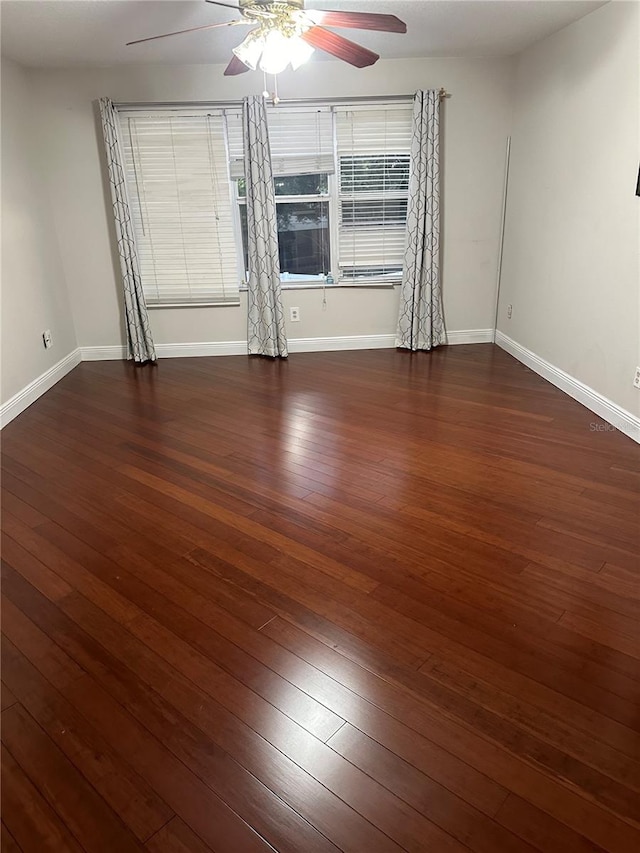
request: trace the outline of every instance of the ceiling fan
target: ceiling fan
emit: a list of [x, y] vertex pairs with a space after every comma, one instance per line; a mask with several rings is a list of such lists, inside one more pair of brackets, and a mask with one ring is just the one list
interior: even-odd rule
[[290, 64], [295, 69], [309, 59], [315, 48], [320, 49], [359, 68], [374, 64], [379, 58], [378, 54], [329, 30], [324, 27], [363, 29], [394, 33], [407, 33], [406, 24], [394, 15], [355, 12], [304, 10], [304, 0], [238, 0], [238, 4], [205, 0], [205, 2], [239, 11], [242, 18], [228, 22], [206, 25], [132, 41], [129, 45], [196, 31], [233, 26], [252, 26], [245, 40], [232, 51], [234, 55], [224, 72], [225, 76], [234, 76], [260, 67], [265, 73], [278, 74]]

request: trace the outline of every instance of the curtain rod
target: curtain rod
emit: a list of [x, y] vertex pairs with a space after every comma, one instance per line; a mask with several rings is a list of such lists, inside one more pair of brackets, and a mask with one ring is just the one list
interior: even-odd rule
[[[116, 109], [133, 109], [160, 108], [174, 109], [205, 108], [229, 108], [242, 107], [242, 100], [226, 100], [224, 101], [192, 101], [170, 102], [118, 102], [114, 104]], [[392, 95], [349, 97], [329, 98], [280, 99], [281, 104], [297, 105], [312, 104], [327, 104], [381, 102], [412, 100], [413, 94], [404, 95]], [[438, 92], [441, 100], [452, 96], [442, 87]]]

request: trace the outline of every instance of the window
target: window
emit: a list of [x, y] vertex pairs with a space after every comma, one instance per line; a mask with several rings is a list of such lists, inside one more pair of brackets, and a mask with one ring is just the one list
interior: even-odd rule
[[239, 279], [233, 217], [233, 204], [230, 190], [224, 117], [221, 111], [216, 114], [188, 114], [155, 112], [147, 115], [134, 112], [120, 114], [121, 135], [133, 225], [137, 244], [143, 288], [148, 305], [219, 304], [239, 304]]
[[[268, 111], [269, 136], [275, 187], [281, 281], [311, 284], [324, 281], [331, 270], [331, 182], [335, 167], [333, 136], [333, 119], [330, 107], [320, 105], [310, 107], [290, 108], [279, 106]], [[246, 203], [241, 114], [228, 113], [228, 122], [230, 165], [231, 175], [236, 178], [236, 189], [242, 238], [244, 270], [248, 270]]]
[[[313, 286], [331, 279], [342, 286], [392, 284], [400, 281], [404, 254], [412, 127], [412, 105], [407, 101], [393, 103], [336, 105], [322, 104], [268, 107], [268, 122], [275, 189], [281, 278], [284, 283]], [[242, 121], [242, 113], [237, 107], [209, 109], [176, 108], [120, 111], [121, 135], [133, 224], [137, 242], [143, 288], [148, 305], [239, 304], [239, 288], [248, 271], [246, 199]]]
[[[298, 175], [274, 178], [276, 201], [280, 268], [282, 281], [314, 282], [323, 281], [331, 270], [331, 252], [328, 174]], [[244, 179], [240, 179], [237, 183], [243, 246], [244, 266], [248, 271], [246, 189]]]
[[336, 141], [338, 169], [339, 233], [338, 264], [341, 282], [396, 281], [401, 278], [404, 251], [410, 164], [412, 110], [407, 104], [397, 104], [375, 109], [355, 106], [336, 108]]

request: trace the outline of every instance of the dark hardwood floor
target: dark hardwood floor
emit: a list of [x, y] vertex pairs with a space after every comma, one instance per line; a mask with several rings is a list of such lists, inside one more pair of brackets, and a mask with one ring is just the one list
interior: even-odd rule
[[640, 849], [640, 684], [639, 447], [492, 345], [450, 347], [419, 356], [390, 350], [294, 355], [285, 364], [244, 357], [170, 360], [142, 370], [121, 362], [83, 363], [3, 431], [2, 850], [179, 853], [303, 853], [407, 851], [501, 853], [520, 851], [637, 853]]

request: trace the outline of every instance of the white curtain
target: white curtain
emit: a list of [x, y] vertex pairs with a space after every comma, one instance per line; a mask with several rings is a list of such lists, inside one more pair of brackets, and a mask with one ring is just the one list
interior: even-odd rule
[[440, 99], [438, 90], [417, 91], [414, 100], [412, 145], [407, 221], [407, 240], [404, 262], [396, 346], [412, 350], [427, 350], [446, 342], [443, 318], [440, 272], [440, 175], [439, 142]]
[[120, 260], [124, 293], [125, 314], [128, 344], [128, 355], [138, 363], [153, 362], [156, 357], [141, 280], [133, 227], [130, 212], [130, 206], [124, 172], [122, 150], [119, 138], [119, 125], [117, 112], [110, 98], [100, 98], [99, 103], [107, 163], [118, 249]]
[[276, 357], [287, 357], [288, 353], [281, 293], [276, 207], [265, 103], [263, 96], [251, 96], [244, 99], [243, 108], [243, 126], [244, 138], [249, 275], [248, 288], [248, 354]]

